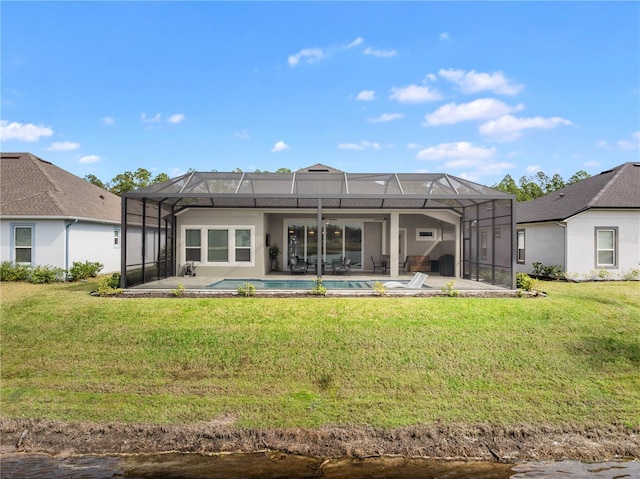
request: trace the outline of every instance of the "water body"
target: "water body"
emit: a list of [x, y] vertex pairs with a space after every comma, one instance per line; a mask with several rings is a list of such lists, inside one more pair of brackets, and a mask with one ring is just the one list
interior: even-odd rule
[[39, 454], [3, 454], [0, 458], [0, 476], [4, 479], [100, 479], [117, 478], [144, 479], [210, 479], [214, 478], [239, 479], [327, 478], [332, 479], [434, 479], [438, 478], [475, 479], [515, 479], [564, 478], [607, 479], [640, 478], [640, 462], [633, 461], [596, 463], [591, 464], [574, 461], [556, 461], [525, 463], [516, 465], [489, 463], [395, 458], [345, 459], [329, 460], [276, 453], [258, 454], [203, 455], [187, 454], [136, 455], [126, 456], [94, 456], [90, 455], [62, 457]]

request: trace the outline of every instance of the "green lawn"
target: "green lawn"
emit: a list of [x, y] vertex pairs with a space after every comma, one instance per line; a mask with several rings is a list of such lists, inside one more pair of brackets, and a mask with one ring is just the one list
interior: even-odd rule
[[56, 419], [70, 421], [153, 423], [196, 423], [229, 416], [241, 426], [317, 427], [325, 424], [395, 426], [446, 422], [510, 424], [640, 425], [640, 282], [575, 283], [542, 283], [547, 298], [310, 298], [129, 299], [89, 297], [92, 284], [37, 285], [1, 283], [1, 403], [3, 416]]

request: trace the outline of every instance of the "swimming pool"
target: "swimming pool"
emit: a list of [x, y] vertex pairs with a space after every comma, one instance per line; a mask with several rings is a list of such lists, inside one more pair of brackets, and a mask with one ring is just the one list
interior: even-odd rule
[[[289, 280], [285, 279], [224, 279], [206, 286], [209, 288], [215, 289], [236, 290], [242, 285], [246, 283], [250, 283], [254, 285], [256, 289], [281, 289], [304, 290], [311, 290], [315, 285], [315, 280], [295, 279]], [[350, 289], [369, 290], [373, 288], [373, 282], [362, 280], [323, 280], [322, 284], [328, 289]]]

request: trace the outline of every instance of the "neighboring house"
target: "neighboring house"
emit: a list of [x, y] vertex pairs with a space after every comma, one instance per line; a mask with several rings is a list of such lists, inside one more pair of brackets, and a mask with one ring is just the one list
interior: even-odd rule
[[[446, 174], [347, 173], [319, 164], [292, 173], [195, 172], [123, 194], [123, 285], [128, 286], [180, 274], [187, 263], [194, 263], [199, 276], [239, 278], [261, 278], [270, 273], [274, 265], [268, 250], [276, 244], [280, 251], [279, 266], [287, 272], [290, 256], [312, 265], [324, 262], [326, 274], [331, 274], [333, 261], [349, 257], [352, 272], [372, 273], [375, 262], [387, 260], [386, 274], [395, 277], [404, 271], [417, 270], [514, 287], [515, 196]], [[438, 272], [439, 262], [446, 266]]]
[[69, 269], [75, 261], [82, 262], [86, 261], [99, 262], [104, 265], [103, 273], [120, 271], [121, 253], [120, 245], [121, 239], [120, 217], [121, 213], [121, 198], [29, 153], [0, 153], [0, 260], [33, 265], [48, 265]]
[[573, 184], [537, 199], [517, 204], [517, 271], [532, 274], [534, 261], [547, 266], [558, 265], [573, 279], [590, 279], [600, 271], [604, 271], [603, 277], [621, 278], [631, 271], [640, 267], [640, 163], [626, 163]]

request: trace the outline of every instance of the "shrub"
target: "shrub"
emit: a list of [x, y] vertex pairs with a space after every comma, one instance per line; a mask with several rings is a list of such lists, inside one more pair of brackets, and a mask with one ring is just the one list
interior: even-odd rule
[[26, 264], [14, 263], [10, 261], [5, 261], [0, 264], [0, 281], [14, 282], [15, 281], [25, 281], [29, 278], [31, 270], [31, 266]]
[[323, 284], [322, 280], [319, 276], [314, 282], [314, 285], [312, 291], [311, 289], [311, 294], [313, 295], [322, 296], [326, 296], [327, 292], [326, 288]]
[[246, 282], [245, 282], [238, 287], [238, 292], [240, 296], [245, 297], [251, 297], [255, 296], [256, 289], [254, 285], [252, 283]]
[[546, 266], [539, 262], [533, 262], [532, 264], [534, 268], [532, 275], [537, 278], [559, 279], [563, 276], [562, 269], [561, 265], [554, 265]]
[[102, 270], [104, 266], [98, 262], [93, 262], [85, 261], [84, 263], [78, 262], [73, 262], [73, 264], [69, 271], [68, 279], [71, 281], [78, 281], [96, 277], [98, 273]]
[[535, 280], [525, 273], [517, 272], [516, 277], [517, 287], [526, 291], [531, 291], [533, 288]]
[[622, 274], [622, 279], [626, 281], [636, 280], [640, 279], [640, 268], [633, 268], [628, 271], [624, 271]]
[[378, 296], [385, 296], [387, 292], [387, 291], [383, 283], [376, 281], [373, 286], [373, 289]]
[[119, 288], [120, 278], [120, 273], [114, 273], [110, 276], [106, 276], [99, 279], [97, 283], [97, 289], [94, 293], [101, 297], [106, 296], [113, 296], [121, 293], [123, 289]]
[[174, 297], [181, 297], [184, 293], [185, 292], [185, 288], [184, 284], [180, 283], [179, 283], [176, 289], [174, 289], [171, 291]]
[[121, 277], [120, 273], [113, 273], [110, 277], [106, 277], [108, 281], [107, 282], [110, 288], [116, 289], [120, 287]]
[[65, 271], [61, 268], [48, 265], [42, 266], [36, 266], [31, 272], [30, 277], [30, 281], [35, 284], [47, 284], [63, 280], [63, 278]]
[[447, 296], [452, 297], [458, 297], [460, 293], [459, 291], [454, 288], [455, 282], [454, 280], [447, 282], [442, 288], [442, 292], [446, 294]]

